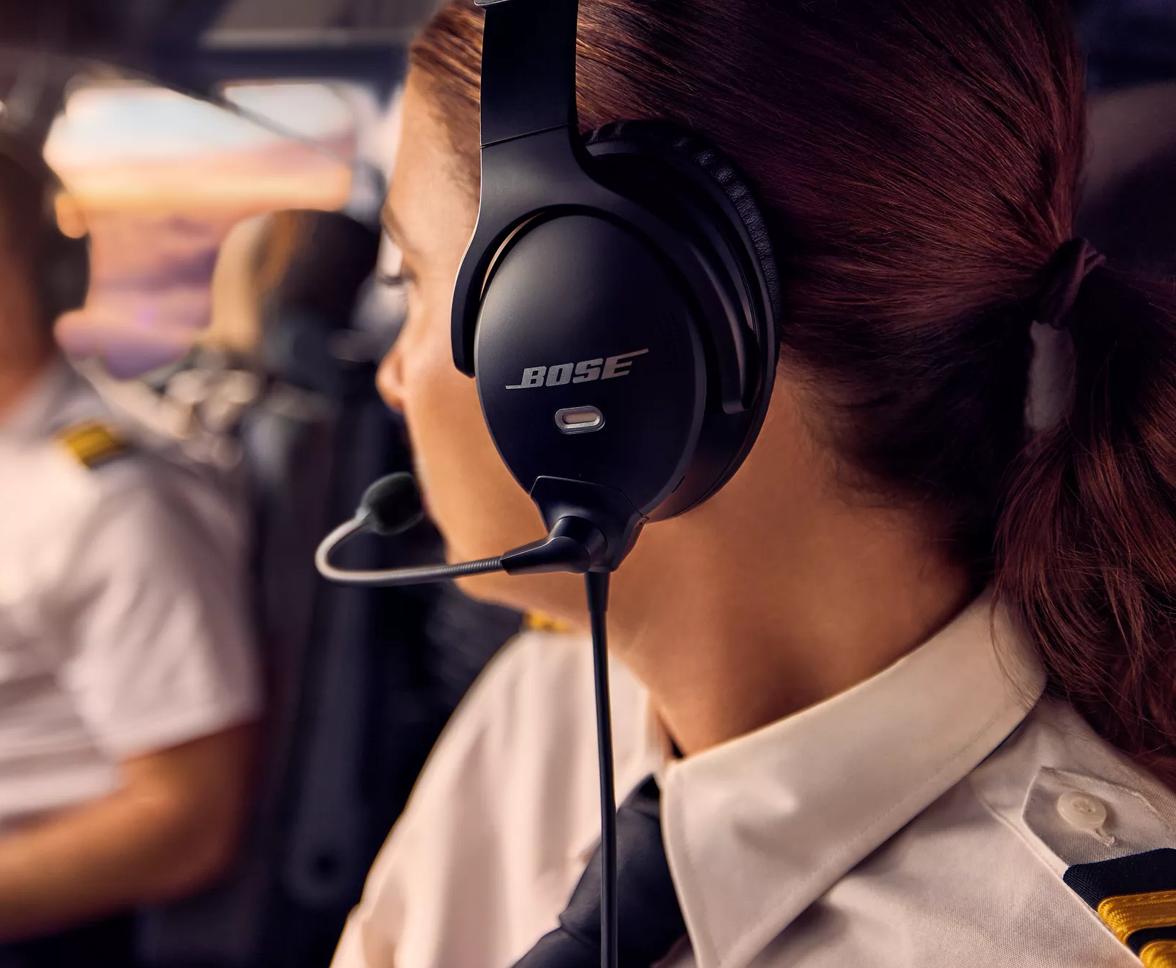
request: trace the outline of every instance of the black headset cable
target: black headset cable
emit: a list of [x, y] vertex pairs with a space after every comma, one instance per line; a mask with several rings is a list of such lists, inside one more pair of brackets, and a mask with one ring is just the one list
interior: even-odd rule
[[607, 649], [607, 611], [610, 574], [606, 571], [588, 571], [585, 578], [593, 647], [601, 814], [601, 968], [618, 968], [618, 955], [616, 880], [616, 814]]

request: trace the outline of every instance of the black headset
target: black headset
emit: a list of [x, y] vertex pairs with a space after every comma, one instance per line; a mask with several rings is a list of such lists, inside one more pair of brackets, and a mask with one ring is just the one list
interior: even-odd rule
[[451, 324], [455, 366], [475, 379], [488, 428], [506, 465], [539, 507], [549, 527], [568, 515], [586, 518], [604, 533], [607, 545], [593, 564], [613, 570], [628, 552], [643, 522], [679, 515], [714, 494], [737, 470], [757, 436], [769, 402], [777, 361], [776, 323], [781, 311], [777, 269], [765, 220], [749, 183], [720, 151], [697, 134], [662, 121], [626, 121], [605, 125], [582, 141], [577, 124], [575, 67], [578, 0], [476, 0], [485, 10], [481, 91], [481, 194], [477, 225], [457, 277]]
[[500, 571], [612, 572], [628, 553], [644, 523], [680, 514], [710, 497], [735, 473], [753, 445], [768, 407], [777, 365], [777, 324], [782, 312], [777, 267], [766, 222], [749, 183], [725, 155], [699, 135], [664, 121], [622, 121], [603, 126], [582, 140], [577, 125], [575, 71], [578, 0], [475, 0], [485, 11], [481, 88], [481, 193], [476, 227], [458, 272], [452, 308], [452, 350], [457, 369], [475, 377], [485, 420], [503, 461], [539, 508], [550, 531], [547, 540], [490, 558], [458, 565], [366, 572], [331, 565], [331, 551], [362, 530], [394, 535], [421, 518], [419, 499], [410, 475], [396, 475], [372, 485], [355, 516], [321, 542], [315, 563], [329, 580], [368, 585], [399, 585]]
[[28, 181], [31, 190], [37, 194], [40, 215], [36, 238], [26, 243], [33, 246], [37, 289], [44, 318], [51, 326], [61, 314], [83, 307], [88, 292], [90, 279], [90, 242], [88, 234], [75, 237], [62, 232], [57, 215], [58, 199], [67, 193], [61, 181], [39, 152], [32, 149], [28, 143], [9, 132], [0, 131], [0, 163], [7, 162], [18, 169]]
[[781, 298], [769, 232], [751, 187], [726, 156], [698, 135], [662, 121], [624, 121], [606, 125], [582, 140], [577, 124], [575, 68], [578, 0], [475, 0], [485, 11], [481, 90], [481, 192], [477, 224], [458, 274], [453, 302], [452, 345], [456, 367], [474, 377], [487, 426], [503, 460], [539, 508], [550, 532], [545, 539], [490, 559], [369, 572], [339, 568], [329, 561], [333, 550], [364, 530], [390, 536], [411, 526], [423, 515], [411, 474], [390, 475], [368, 488], [354, 517], [323, 539], [315, 565], [330, 580], [369, 586], [407, 585], [494, 572], [585, 572], [593, 644], [601, 810], [601, 964], [614, 967], [618, 962], [617, 852], [605, 619], [610, 575], [627, 555], [644, 523], [682, 513], [709, 498], [735, 473], [753, 445], [766, 413], [775, 377]]

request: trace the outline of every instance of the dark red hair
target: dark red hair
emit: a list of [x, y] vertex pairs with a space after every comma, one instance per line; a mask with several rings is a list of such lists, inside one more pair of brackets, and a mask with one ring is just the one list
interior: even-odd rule
[[[1083, 71], [1066, 0], [843, 0], [831, 4], [764, 0], [582, 0], [578, 60], [579, 111], [586, 129], [619, 118], [664, 117], [699, 130], [742, 164], [768, 210], [786, 288], [787, 309], [779, 330], [783, 364], [803, 378], [819, 402], [816, 420], [854, 486], [878, 499], [917, 509], [981, 582], [989, 580], [1045, 660], [1052, 690], [1075, 704], [1098, 731], [1176, 785], [1176, 323], [1170, 279], [1166, 300], [1112, 269], [1097, 269], [1087, 280], [1071, 318], [1077, 362], [1072, 408], [1057, 427], [1032, 435], [1024, 426], [1032, 315], [1053, 254], [1072, 233], [1084, 142]], [[442, 10], [413, 47], [413, 64], [425, 77], [475, 190], [480, 16], [461, 1]]]

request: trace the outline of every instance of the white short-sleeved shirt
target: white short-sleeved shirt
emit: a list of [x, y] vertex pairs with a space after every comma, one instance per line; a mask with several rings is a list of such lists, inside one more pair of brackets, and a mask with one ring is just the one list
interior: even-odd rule
[[[654, 771], [662, 790], [663, 841], [689, 935], [662, 964], [666, 966], [817, 968], [994, 968], [998, 966], [1112, 968], [1140, 963], [1062, 878], [1070, 867], [1175, 845], [1176, 796], [1097, 737], [1069, 706], [1041, 697], [1044, 677], [1039, 664], [985, 594], [930, 640], [883, 672], [820, 704], [685, 760], [672, 760], [640, 684], [616, 661], [611, 672], [618, 800]], [[599, 837], [590, 643], [577, 636], [528, 632], [510, 643], [480, 679], [444, 733], [376, 863], [338, 946], [333, 968], [505, 968], [553, 928]]]
[[[250, 613], [243, 520], [224, 486], [141, 435], [66, 364], [56, 364], [0, 423], [0, 829], [58, 808], [103, 795], [118, 787], [118, 761], [212, 734], [257, 716], [259, 699]], [[60, 434], [94, 421], [126, 445], [91, 467], [63, 442]]]

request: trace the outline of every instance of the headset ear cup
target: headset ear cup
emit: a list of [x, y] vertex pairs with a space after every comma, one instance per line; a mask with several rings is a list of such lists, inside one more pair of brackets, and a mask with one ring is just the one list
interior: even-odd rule
[[[636, 201], [708, 252], [709, 278], [724, 305], [733, 308], [725, 315], [716, 303], [699, 320], [708, 349], [707, 376], [709, 400], [702, 429], [689, 469], [676, 492], [651, 519], [674, 516], [709, 498], [735, 473], [755, 442], [767, 410], [776, 376], [782, 306], [779, 276], [768, 224], [753, 188], [734, 163], [701, 136], [663, 121], [625, 121], [609, 124], [588, 135], [584, 144], [592, 175], [609, 188]], [[742, 408], [730, 406], [730, 360], [745, 359], [755, 380], [741, 391]]]
[[63, 314], [83, 307], [88, 294], [90, 279], [90, 248], [88, 235], [77, 238], [66, 236], [58, 231], [59, 240], [55, 246], [57, 250], [52, 267], [54, 293], [51, 308], [55, 319]]
[[717, 147], [700, 135], [666, 121], [646, 120], [628, 120], [609, 123], [589, 133], [585, 140], [585, 146], [602, 145], [611, 142], [621, 142], [637, 148], [642, 154], [652, 157], [668, 154], [687, 160], [694, 169], [709, 181], [719, 187], [735, 208], [757, 259], [767, 287], [774, 320], [779, 321], [782, 311], [782, 301], [779, 271], [770, 230], [754, 189], [733, 161]]
[[53, 325], [58, 318], [66, 313], [82, 308], [88, 294], [90, 271], [89, 243], [88, 236], [78, 238], [68, 237], [53, 227], [47, 229], [49, 236], [44, 245], [40, 278], [40, 292], [44, 314], [49, 325]]

